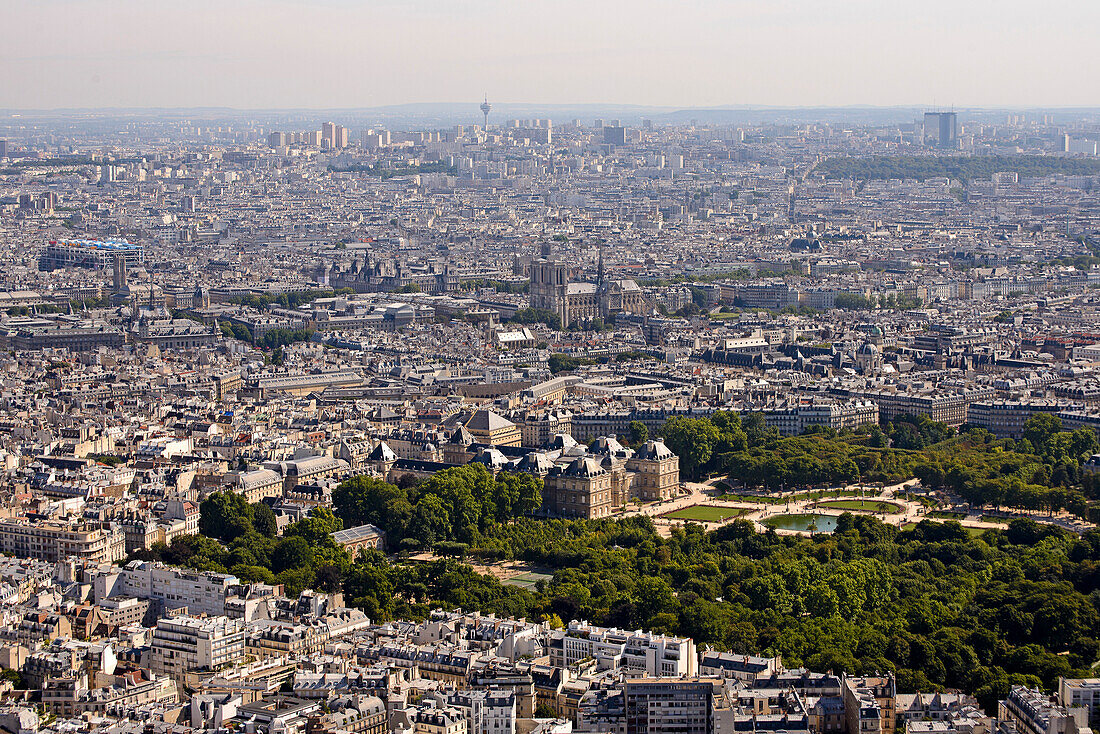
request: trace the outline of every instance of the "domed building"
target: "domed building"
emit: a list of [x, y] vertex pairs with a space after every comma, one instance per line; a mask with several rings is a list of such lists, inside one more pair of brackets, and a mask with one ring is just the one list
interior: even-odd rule
[[864, 374], [876, 374], [882, 369], [882, 353], [880, 347], [870, 342], [865, 342], [857, 349], [855, 357], [855, 362], [858, 369]]

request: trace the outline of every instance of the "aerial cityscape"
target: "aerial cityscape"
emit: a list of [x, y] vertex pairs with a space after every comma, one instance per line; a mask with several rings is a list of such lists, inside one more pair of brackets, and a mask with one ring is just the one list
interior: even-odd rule
[[[0, 734], [1090, 734], [1100, 723], [1100, 103], [1084, 85], [1052, 85], [1060, 104], [1040, 95], [1014, 59], [996, 77], [981, 60], [962, 58], [953, 77], [930, 55], [926, 79], [889, 49], [860, 48], [869, 98], [827, 58], [805, 72], [836, 104], [782, 79], [805, 49], [730, 93], [685, 66], [740, 53], [713, 45], [724, 24], [802, 37], [790, 3], [735, 19], [709, 0], [682, 10], [684, 22], [715, 12], [694, 49], [674, 37], [649, 60], [626, 31], [666, 33], [675, 15], [643, 1], [598, 50], [584, 31], [480, 1], [463, 8], [361, 9], [326, 0], [206, 8], [211, 26], [128, 0], [87, 0], [104, 14], [49, 0], [37, 18], [20, 12], [8, 54], [18, 77], [0, 95], [0, 636]], [[301, 59], [363, 63], [346, 27], [371, 16], [380, 51], [371, 73], [383, 77], [395, 34], [412, 25], [421, 34], [367, 103], [349, 75], [345, 102], [330, 70], [311, 88]], [[90, 37], [155, 20], [165, 48], [35, 50], [54, 24], [63, 47], [81, 23]], [[859, 19], [838, 8], [835, 24], [898, 26], [901, 48], [931, 32], [894, 15]], [[1095, 80], [1078, 46], [1097, 11], [1082, 10], [1079, 27], [1065, 30], [1066, 63]], [[448, 40], [496, 13], [501, 49]], [[1008, 42], [1005, 28], [959, 13], [977, 49]], [[320, 8], [348, 14], [329, 45], [303, 22]], [[676, 57], [685, 65], [679, 89], [651, 66]], [[624, 8], [597, 0], [588, 11], [593, 24]], [[300, 57], [283, 47], [301, 19]], [[876, 85], [894, 69], [898, 98]], [[598, 85], [580, 72], [609, 62]], [[713, 102], [753, 92], [760, 104]], [[454, 64], [423, 72], [442, 53]], [[217, 49], [232, 32], [240, 49]]]

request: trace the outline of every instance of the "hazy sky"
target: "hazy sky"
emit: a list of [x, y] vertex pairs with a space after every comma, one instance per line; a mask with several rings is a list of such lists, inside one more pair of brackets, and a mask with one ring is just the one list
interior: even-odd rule
[[229, 106], [238, 108], [361, 107], [399, 103], [480, 101], [483, 92], [500, 103], [619, 103], [679, 106], [762, 105], [933, 104], [963, 106], [1100, 106], [1100, 2], [1094, 0], [626, 0], [30, 0], [3, 0], [3, 39], [0, 43], [0, 108]]

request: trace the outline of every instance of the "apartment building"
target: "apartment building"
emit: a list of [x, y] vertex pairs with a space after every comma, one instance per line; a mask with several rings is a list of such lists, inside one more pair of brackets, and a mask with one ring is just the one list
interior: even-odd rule
[[384, 734], [388, 732], [386, 708], [382, 700], [376, 696], [356, 695], [352, 705], [340, 712], [329, 712], [319, 716], [315, 714], [308, 717], [307, 727], [310, 734], [342, 734], [346, 732], [350, 734]]
[[512, 691], [491, 689], [489, 690], [464, 690], [447, 692], [442, 698], [445, 705], [463, 712], [466, 717], [469, 734], [516, 734], [516, 694]]
[[903, 415], [925, 415], [934, 421], [957, 427], [966, 422], [968, 406], [973, 402], [991, 399], [995, 393], [991, 387], [979, 387], [955, 392], [936, 391], [918, 392], [878, 390], [864, 392], [861, 396], [878, 404], [880, 419], [884, 421], [891, 421]]
[[852, 400], [843, 402], [824, 400], [816, 400], [810, 403], [802, 404], [795, 403], [768, 408], [763, 411], [766, 425], [777, 429], [780, 434], [786, 436], [799, 436], [811, 427], [819, 426], [839, 431], [846, 428], [853, 429], [863, 425], [879, 423], [879, 407], [873, 400]]
[[711, 734], [714, 730], [714, 704], [715, 682], [710, 680], [676, 680], [643, 678], [625, 681], [623, 687], [625, 734]]
[[183, 615], [175, 617], [160, 619], [153, 631], [150, 647], [150, 669], [156, 674], [169, 676], [178, 683], [183, 680], [186, 673], [197, 670], [212, 671], [226, 665], [236, 664], [242, 661], [245, 648], [245, 625], [243, 621], [223, 617], [197, 617]]
[[96, 527], [53, 520], [35, 521], [14, 518], [0, 521], [0, 553], [25, 558], [32, 558], [52, 562], [73, 557], [94, 562], [112, 563], [126, 556], [125, 534], [119, 529]]
[[707, 651], [702, 656], [698, 673], [703, 676], [732, 679], [754, 684], [759, 678], [767, 678], [785, 671], [780, 657], [764, 657], [716, 651]]
[[77, 717], [87, 713], [102, 715], [118, 710], [155, 703], [172, 704], [178, 700], [177, 686], [169, 677], [150, 676], [145, 671], [137, 670], [113, 676], [110, 684], [101, 688], [89, 688], [85, 677], [58, 678], [48, 681], [41, 690], [42, 706], [55, 715], [61, 717]]
[[1090, 726], [1100, 722], [1100, 678], [1077, 679], [1073, 678], [1059, 678], [1058, 685], [1058, 704], [1068, 709], [1083, 707], [1088, 710], [1088, 719]]
[[[1033, 689], [1022, 686], [1013, 686], [1007, 698], [999, 702], [998, 710], [998, 720], [1014, 725], [1017, 734], [1091, 734], [1088, 724], [1089, 709], [1084, 705], [1077, 707], [1066, 707], [1056, 699], [1045, 694], [1037, 688]], [[1067, 685], [1067, 690], [1072, 701], [1072, 688]]]
[[157, 562], [133, 561], [124, 567], [99, 574], [94, 581], [93, 588], [96, 602], [113, 597], [126, 596], [149, 600], [159, 604], [164, 610], [186, 609], [189, 614], [216, 616], [224, 614], [226, 601], [231, 595], [231, 587], [241, 584], [239, 579], [232, 575], [173, 568]]
[[967, 423], [984, 428], [998, 437], [1007, 437], [1017, 440], [1022, 438], [1024, 426], [1029, 419], [1038, 413], [1049, 413], [1056, 414], [1067, 407], [1067, 404], [1054, 401], [1034, 400], [1026, 401], [984, 400], [971, 403], [967, 410]]
[[281, 496], [283, 491], [283, 478], [278, 472], [265, 468], [252, 470], [227, 473], [225, 478], [230, 490], [243, 496], [250, 503], [255, 503], [267, 498]]
[[845, 716], [844, 721], [847, 734], [887, 734], [894, 731], [895, 724], [896, 692], [893, 675], [860, 677], [846, 676], [842, 682], [842, 694]]
[[445, 708], [436, 708], [420, 709], [414, 712], [412, 719], [414, 734], [467, 734], [468, 730], [467, 720], [460, 710], [453, 708], [447, 707]]
[[564, 668], [586, 658], [595, 658], [598, 670], [616, 669], [620, 667], [654, 677], [682, 677], [696, 675], [697, 657], [695, 644], [691, 638], [681, 638], [646, 632], [597, 627], [585, 622], [573, 621], [564, 629], [552, 632], [549, 641], [550, 662], [552, 666]]
[[[254, 631], [246, 638], [246, 653], [258, 658], [313, 654], [321, 650], [330, 637], [329, 626], [322, 624], [306, 624], [270, 621]], [[253, 625], [259, 625], [264, 623], [257, 621]]]

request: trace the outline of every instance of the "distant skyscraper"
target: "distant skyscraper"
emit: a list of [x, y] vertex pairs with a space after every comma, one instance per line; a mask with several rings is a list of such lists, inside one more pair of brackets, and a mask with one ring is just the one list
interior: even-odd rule
[[287, 137], [285, 132], [271, 132], [268, 137], [268, 144], [270, 148], [284, 147], [287, 143]]
[[372, 130], [364, 130], [361, 135], [361, 146], [370, 150], [376, 150], [382, 146], [382, 135]]
[[0, 140], [0, 158], [7, 157], [9, 152], [9, 144], [7, 140]]
[[490, 104], [487, 100], [487, 95], [483, 102], [480, 106], [481, 111], [483, 112], [484, 120], [484, 128], [487, 129], [488, 125], [488, 116], [492, 108]]
[[321, 144], [330, 148], [335, 147], [336, 137], [336, 131], [337, 125], [332, 122], [326, 122], [322, 124], [321, 131]]
[[616, 145], [625, 145], [626, 141], [626, 129], [621, 126], [604, 126], [603, 131], [605, 144]]
[[933, 142], [935, 147], [943, 149], [956, 149], [958, 145], [958, 139], [957, 116], [955, 112], [930, 112], [924, 114], [924, 137], [926, 142]]

